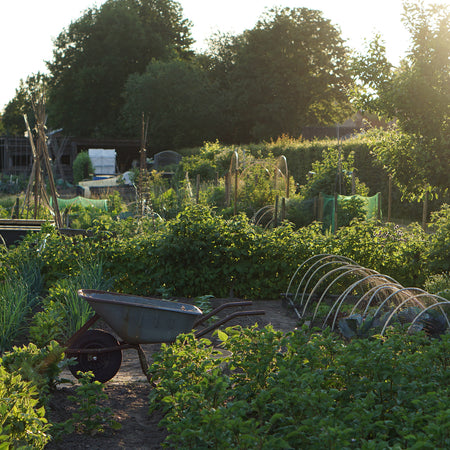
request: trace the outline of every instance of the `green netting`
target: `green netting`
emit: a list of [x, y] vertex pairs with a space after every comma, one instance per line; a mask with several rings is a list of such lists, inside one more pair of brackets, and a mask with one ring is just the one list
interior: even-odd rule
[[370, 197], [366, 197], [358, 195], [346, 196], [338, 195], [338, 203], [342, 201], [346, 201], [355, 198], [359, 200], [363, 203], [363, 207], [366, 212], [366, 220], [378, 217], [379, 214], [381, 214], [381, 208], [378, 207], [382, 205], [380, 205], [381, 195], [382, 194], [378, 193]]
[[[368, 197], [357, 195], [347, 196], [341, 195], [337, 195], [337, 208], [340, 205], [353, 199], [357, 199], [361, 201], [363, 205], [363, 208], [366, 212], [366, 220], [378, 217], [381, 212], [380, 206], [381, 194], [377, 192], [374, 196]], [[322, 215], [323, 219], [324, 228], [335, 231], [336, 227], [335, 218], [336, 220], [336, 204], [334, 196], [326, 195], [322, 195], [323, 201]]]
[[[286, 217], [299, 227], [307, 226], [315, 221], [320, 221], [323, 225], [323, 230], [329, 230], [334, 231], [338, 227], [348, 223], [355, 217], [361, 218], [361, 211], [366, 220], [378, 217], [381, 219], [380, 200], [381, 197], [379, 193], [373, 196], [367, 197], [356, 195], [351, 196], [337, 195], [335, 200], [334, 195], [324, 195], [322, 194], [318, 197], [307, 199], [292, 198], [286, 200]], [[345, 204], [355, 199], [359, 201], [355, 204]], [[337, 212], [336, 209], [336, 200], [337, 202]]]
[[[84, 207], [93, 207], [107, 211], [108, 210], [107, 203], [107, 199], [89, 199], [84, 197], [79, 196], [69, 199], [64, 199], [58, 198], [58, 206], [60, 210], [68, 208], [73, 205], [78, 205]], [[52, 206], [52, 198], [51, 201]]]

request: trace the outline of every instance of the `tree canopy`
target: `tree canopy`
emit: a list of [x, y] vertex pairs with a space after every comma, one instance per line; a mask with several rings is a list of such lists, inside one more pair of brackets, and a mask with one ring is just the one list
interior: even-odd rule
[[395, 70], [388, 64], [384, 54], [384, 48], [377, 38], [372, 42], [366, 55], [359, 57], [353, 65], [361, 86], [357, 98], [357, 104], [364, 109], [370, 110], [396, 121], [396, 128], [391, 132], [382, 136], [381, 144], [375, 149], [379, 158], [391, 173], [404, 194], [418, 197], [426, 191], [444, 192], [449, 190], [450, 154], [450, 11], [448, 6], [432, 6], [428, 8], [407, 2], [404, 6], [403, 21], [411, 35], [412, 44], [408, 55]]
[[149, 119], [148, 137], [149, 147], [156, 150], [161, 149], [200, 146], [206, 141], [214, 139], [219, 134], [218, 125], [219, 106], [220, 100], [217, 93], [208, 79], [206, 72], [191, 62], [179, 60], [166, 61], [155, 61], [150, 63], [143, 74], [136, 73], [130, 76], [125, 87], [125, 103], [123, 111], [124, 121], [128, 126], [130, 134], [138, 135], [141, 115], [143, 112]]
[[144, 72], [145, 68], [152, 59], [167, 59], [175, 57], [186, 57], [191, 54], [189, 49], [192, 42], [190, 34], [190, 22], [183, 18], [181, 6], [177, 2], [170, 0], [108, 0], [99, 8], [88, 9], [78, 20], [70, 24], [56, 39], [53, 59], [48, 65], [51, 75], [49, 97], [49, 117], [53, 126], [64, 127], [66, 133], [94, 136], [120, 136], [122, 132], [120, 118], [120, 113], [123, 103], [122, 93], [127, 79], [131, 74]]
[[216, 36], [211, 45], [209, 67], [216, 82], [229, 92], [227, 109], [233, 119], [229, 140], [240, 141], [259, 140], [286, 134], [298, 136], [303, 126], [335, 123], [348, 115], [349, 109], [346, 92], [350, 80], [347, 51], [338, 29], [318, 11], [305, 8], [276, 8], [265, 12], [254, 28], [236, 36]]
[[21, 80], [14, 97], [6, 106], [1, 118], [1, 127], [3, 127], [6, 134], [11, 135], [23, 135], [26, 128], [23, 116], [25, 114], [27, 115], [30, 125], [33, 128], [35, 120], [33, 110], [33, 106], [36, 100], [35, 98], [36, 94], [40, 94], [45, 88], [47, 81], [47, 77], [40, 73], [28, 76], [25, 81]]

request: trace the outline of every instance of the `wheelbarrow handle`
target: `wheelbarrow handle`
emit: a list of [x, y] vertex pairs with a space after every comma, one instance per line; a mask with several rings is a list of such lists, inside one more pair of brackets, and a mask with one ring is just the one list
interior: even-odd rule
[[222, 310], [229, 307], [249, 306], [252, 305], [252, 301], [240, 301], [238, 302], [233, 302], [225, 303], [219, 306], [213, 310], [209, 313], [203, 316], [194, 323], [193, 328], [197, 327], [200, 324], [204, 322]]
[[225, 317], [208, 327], [202, 330], [198, 331], [194, 333], [196, 338], [198, 338], [217, 328], [221, 325], [236, 317], [251, 315], [264, 315], [266, 311], [262, 310], [254, 310], [252, 311], [238, 311], [231, 314]]

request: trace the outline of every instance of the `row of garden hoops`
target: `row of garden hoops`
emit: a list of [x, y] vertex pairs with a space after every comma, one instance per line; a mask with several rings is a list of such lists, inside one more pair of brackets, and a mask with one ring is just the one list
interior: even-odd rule
[[300, 265], [290, 280], [285, 296], [294, 308], [302, 321], [322, 328], [329, 327], [335, 331], [337, 327], [346, 336], [368, 333], [369, 329], [383, 336], [389, 326], [399, 323], [407, 326], [408, 333], [424, 329], [429, 335], [438, 335], [450, 331], [450, 301], [443, 297], [414, 287], [404, 287], [391, 277], [361, 266], [347, 257], [329, 254], [320, 254], [310, 258]]

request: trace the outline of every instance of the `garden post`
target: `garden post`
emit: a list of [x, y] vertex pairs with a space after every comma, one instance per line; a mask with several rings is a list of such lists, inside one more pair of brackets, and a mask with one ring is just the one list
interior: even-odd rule
[[377, 212], [378, 218], [380, 221], [382, 216], [381, 211], [381, 193], [378, 193], [377, 198]]
[[422, 223], [422, 227], [425, 232], [427, 228], [427, 224], [428, 206], [428, 191], [425, 191], [424, 195], [423, 206]]
[[323, 213], [324, 201], [323, 194], [321, 193], [319, 193], [319, 202], [318, 209], [319, 207], [318, 216], [318, 220], [319, 222], [323, 222]]
[[230, 205], [230, 175], [228, 171], [225, 176], [225, 204], [228, 208]]
[[234, 215], [238, 214], [237, 213], [237, 206], [238, 188], [238, 172], [236, 167], [235, 172], [235, 178], [234, 197]]
[[389, 222], [391, 221], [391, 217], [392, 199], [392, 177], [393, 176], [389, 175], [388, 182], [388, 214], [387, 221]]
[[290, 199], [289, 198], [290, 182], [289, 175], [289, 171], [287, 168], [286, 173], [286, 198]]
[[332, 231], [333, 231], [334, 234], [337, 230], [338, 226], [338, 195], [335, 191], [334, 198], [334, 226]]
[[200, 174], [197, 174], [196, 181], [196, 204], [200, 203], [199, 202], [199, 198], [200, 184]]
[[277, 217], [278, 215], [278, 207], [279, 197], [280, 196], [276, 195], [275, 202], [274, 215], [273, 219], [274, 227], [277, 227], [278, 225]]

